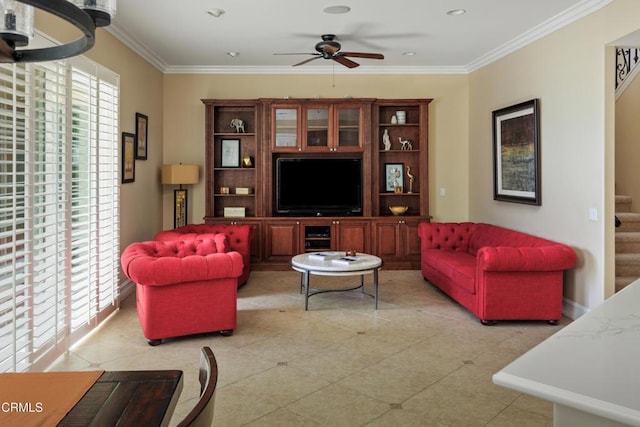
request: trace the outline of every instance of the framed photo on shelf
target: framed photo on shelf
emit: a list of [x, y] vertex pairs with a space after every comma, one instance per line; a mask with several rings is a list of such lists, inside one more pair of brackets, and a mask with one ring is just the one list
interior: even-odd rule
[[221, 167], [227, 167], [236, 168], [240, 167], [241, 162], [240, 147], [240, 139], [221, 139]]
[[493, 111], [494, 195], [494, 200], [536, 205], [541, 205], [540, 188], [541, 183], [540, 172], [539, 118], [538, 111], [538, 99], [531, 100], [498, 110]]
[[385, 163], [385, 190], [388, 192], [394, 192], [399, 193], [403, 192], [404, 184], [404, 163]]
[[130, 183], [135, 181], [135, 134], [132, 133], [122, 132], [122, 170], [121, 183]]
[[136, 159], [145, 160], [147, 159], [148, 135], [148, 117], [145, 115], [140, 113], [136, 113], [136, 136], [135, 134], [136, 142]]

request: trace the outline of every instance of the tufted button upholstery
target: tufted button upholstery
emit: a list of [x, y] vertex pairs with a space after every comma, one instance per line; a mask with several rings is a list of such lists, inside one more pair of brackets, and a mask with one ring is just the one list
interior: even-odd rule
[[212, 239], [195, 239], [191, 241], [171, 241], [167, 242], [155, 241], [138, 242], [130, 245], [123, 251], [121, 262], [124, 273], [132, 280], [138, 284], [149, 286], [167, 285], [179, 283], [230, 277], [236, 278], [241, 275], [243, 267], [242, 258], [240, 254], [234, 251], [228, 252], [224, 251], [224, 234], [216, 240]]
[[248, 279], [250, 272], [251, 241], [254, 236], [254, 228], [248, 225], [216, 224], [190, 224], [171, 230], [165, 230], [156, 234], [153, 240], [162, 241], [187, 241], [197, 239], [211, 238], [218, 234], [223, 234], [227, 236], [228, 251], [237, 251], [242, 255], [243, 261], [243, 272], [238, 281], [240, 285], [244, 284]]

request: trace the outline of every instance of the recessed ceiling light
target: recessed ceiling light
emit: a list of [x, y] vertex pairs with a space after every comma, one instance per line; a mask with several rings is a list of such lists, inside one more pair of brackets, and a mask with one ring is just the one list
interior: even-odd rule
[[464, 9], [453, 9], [446, 12], [447, 15], [454, 16], [461, 15], [466, 13], [466, 10]]
[[227, 55], [233, 58], [237, 57], [239, 54], [239, 52], [230, 51], [225, 53], [227, 54]]
[[410, 51], [406, 51], [408, 52], [403, 52], [402, 55], [407, 56], [412, 56], [416, 55], [416, 52]]
[[218, 18], [224, 14], [225, 12], [225, 10], [219, 9], [215, 8], [217, 9], [212, 9], [207, 12], [210, 15], [214, 17]]
[[324, 12], [328, 14], [343, 14], [348, 12], [352, 9], [350, 7], [342, 5], [338, 5], [334, 6], [330, 6], [323, 9]]

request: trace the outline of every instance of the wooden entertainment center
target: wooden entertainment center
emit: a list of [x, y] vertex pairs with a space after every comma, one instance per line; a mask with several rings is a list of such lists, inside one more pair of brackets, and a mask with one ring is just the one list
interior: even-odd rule
[[[248, 224], [255, 228], [252, 244], [252, 268], [266, 270], [289, 269], [292, 256], [307, 251], [334, 250], [355, 250], [382, 257], [385, 269], [419, 269], [420, 249], [417, 227], [420, 222], [429, 220], [428, 164], [428, 106], [432, 99], [382, 99], [360, 98], [330, 99], [270, 99], [247, 100], [202, 99], [205, 106], [205, 168], [206, 174], [205, 223]], [[356, 158], [362, 160], [362, 203], [360, 216], [285, 216], [277, 213], [275, 164], [279, 158]], [[394, 216], [388, 206], [408, 206], [405, 215]], [[238, 133], [231, 123], [233, 119], [240, 119], [244, 127]], [[385, 130], [389, 136], [385, 147]]]

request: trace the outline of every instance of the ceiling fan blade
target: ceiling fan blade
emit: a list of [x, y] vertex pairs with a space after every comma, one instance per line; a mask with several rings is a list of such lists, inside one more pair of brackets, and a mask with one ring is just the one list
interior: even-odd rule
[[293, 65], [294, 67], [297, 66], [303, 65], [314, 60], [321, 58], [319, 55], [314, 57], [303, 61]]
[[350, 60], [344, 56], [338, 55], [337, 55], [330, 58], [337, 62], [349, 68], [354, 68], [359, 66], [359, 64], [355, 62]]
[[381, 60], [384, 59], [384, 54], [374, 53], [350, 52], [342, 52], [341, 50], [340, 54], [344, 56], [355, 57], [373, 59], [377, 59]]

